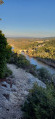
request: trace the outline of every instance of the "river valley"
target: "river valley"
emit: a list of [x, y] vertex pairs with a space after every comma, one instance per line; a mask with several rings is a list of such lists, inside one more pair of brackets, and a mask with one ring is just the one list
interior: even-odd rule
[[36, 65], [37, 70], [38, 69], [43, 67], [47, 69], [51, 74], [55, 74], [55, 69], [50, 66], [46, 65], [47, 64], [40, 62], [42, 61], [38, 61], [37, 59], [27, 56], [29, 55], [24, 54], [24, 52], [20, 53], [24, 55], [25, 55], [26, 59], [30, 61], [31, 64]]

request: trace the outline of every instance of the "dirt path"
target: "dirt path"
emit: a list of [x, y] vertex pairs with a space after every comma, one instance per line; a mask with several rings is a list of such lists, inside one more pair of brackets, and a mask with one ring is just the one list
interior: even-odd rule
[[21, 119], [21, 118], [23, 114], [23, 112], [21, 110], [21, 106], [24, 102], [29, 92], [29, 88], [30, 90], [35, 82], [38, 84], [38, 85], [43, 87], [44, 88], [47, 86], [42, 82], [29, 73], [25, 72], [24, 70], [19, 68], [17, 69], [18, 68], [14, 65], [10, 64], [6, 65], [12, 70], [13, 74], [14, 77], [8, 77], [6, 81], [0, 83], [0, 119]]

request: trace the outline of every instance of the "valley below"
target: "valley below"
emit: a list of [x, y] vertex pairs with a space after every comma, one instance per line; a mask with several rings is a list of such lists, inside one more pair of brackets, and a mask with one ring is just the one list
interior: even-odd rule
[[11, 44], [12, 50], [13, 51], [19, 53], [17, 54], [21, 54], [25, 55], [25, 57], [29, 60], [31, 64], [37, 65], [37, 68], [41, 68], [42, 67], [47, 68], [47, 70], [49, 70], [51, 74], [55, 74], [55, 38], [51, 38], [39, 39], [35, 38], [37, 39], [31, 38], [33, 39], [29, 38], [31, 39], [27, 38], [18, 38], [14, 39], [16, 38], [11, 39], [13, 38], [8, 38], [7, 40], [9, 44], [10, 46]]
[[[1, 65], [5, 67], [2, 74], [2, 71], [1, 71], [0, 84], [0, 119], [26, 119], [26, 112], [27, 114], [27, 119], [30, 115], [32, 119], [31, 112], [32, 114], [32, 111], [31, 110], [39, 109], [39, 106], [42, 109], [43, 106], [43, 113], [45, 109], [47, 114], [49, 109], [51, 111], [49, 107], [50, 106], [51, 108], [53, 112], [54, 113], [55, 105], [55, 94], [52, 92], [55, 92], [55, 69], [52, 67], [48, 65], [52, 62], [55, 63], [55, 54], [54, 56], [55, 50], [55, 44], [52, 42], [55, 42], [55, 39], [53, 39], [53, 41], [49, 39], [50, 40], [40, 39], [7, 39], [6, 50], [6, 52], [4, 52], [5, 56], [4, 60], [5, 60], [4, 66], [3, 64]], [[47, 59], [49, 62], [48, 64], [46, 63], [42, 60], [42, 61], [40, 60], [41, 58], [44, 59], [46, 58], [45, 62]], [[51, 51], [48, 44], [48, 48], [47, 45], [48, 43], [52, 45], [54, 46], [52, 47], [51, 45]], [[38, 115], [34, 113], [37, 111], [33, 111], [33, 115], [35, 116]], [[54, 114], [53, 115], [50, 114], [50, 117], [54, 117]], [[53, 103], [50, 104], [50, 103], [53, 99]], [[2, 57], [4, 57], [2, 53], [1, 52]], [[3, 35], [1, 33], [2, 37], [3, 39]], [[39, 110], [38, 110], [38, 114], [39, 112]], [[4, 51], [5, 51], [5, 50], [1, 50]], [[0, 68], [2, 69], [1, 66]], [[45, 101], [48, 100], [47, 102]], [[46, 106], [47, 108], [44, 107]], [[30, 113], [28, 112], [31, 111]], [[41, 114], [42, 116], [42, 111]], [[5, 59], [6, 57], [6, 61]], [[4, 76], [3, 74], [4, 72]], [[52, 43], [49, 43], [50, 42]], [[43, 114], [44, 116], [44, 113]], [[46, 116], [47, 118], [47, 115]], [[49, 118], [49, 115], [48, 116]]]

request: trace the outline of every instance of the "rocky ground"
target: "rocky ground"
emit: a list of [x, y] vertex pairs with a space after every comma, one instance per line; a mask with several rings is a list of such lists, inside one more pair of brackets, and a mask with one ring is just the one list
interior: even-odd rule
[[30, 90], [35, 82], [38, 84], [38, 85], [44, 87], [42, 88], [46, 88], [46, 86], [43, 82], [36, 78], [32, 75], [29, 73], [25, 72], [25, 70], [19, 68], [17, 69], [18, 68], [14, 65], [10, 64], [6, 65], [12, 70], [13, 74], [13, 76], [7, 77], [5, 81], [5, 78], [3, 82], [0, 82], [0, 119], [22, 119], [23, 112], [21, 110], [21, 104], [22, 106], [29, 92], [29, 88]]

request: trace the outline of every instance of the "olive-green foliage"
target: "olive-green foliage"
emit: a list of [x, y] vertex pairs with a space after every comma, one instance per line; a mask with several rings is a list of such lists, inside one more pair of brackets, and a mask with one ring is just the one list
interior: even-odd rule
[[7, 42], [5, 37], [3, 33], [2, 35], [2, 31], [0, 31], [0, 78], [3, 78], [5, 74], [6, 64], [6, 48]]
[[8, 76], [12, 75], [12, 72], [6, 65], [6, 68], [5, 77], [10, 77]]
[[36, 51], [36, 56], [42, 58], [47, 58], [44, 60], [48, 59], [52, 62], [54, 62], [55, 58], [55, 39], [49, 39], [49, 41], [47, 42], [45, 41], [43, 48], [42, 46], [37, 48], [39, 49], [37, 50]]
[[50, 87], [46, 89], [44, 89], [40, 87], [39, 87], [36, 85], [35, 84], [32, 90], [31, 90], [26, 101], [25, 102], [22, 108], [22, 109], [24, 112], [24, 119], [55, 119], [55, 91], [54, 87]]
[[36, 68], [34, 65], [30, 64], [30, 63], [25, 57], [25, 56], [20, 54], [19, 56], [17, 53], [12, 52], [11, 55], [9, 62], [10, 63], [14, 63], [12, 64], [18, 65], [16, 66], [24, 69], [28, 72], [29, 72], [34, 75], [37, 75]]
[[20, 55], [19, 54], [18, 61], [18, 67], [26, 68], [27, 67], [31, 64], [30, 63], [25, 57], [26, 56]]
[[45, 68], [41, 67], [43, 68], [38, 69], [38, 78], [44, 82], [45, 83], [51, 83], [52, 81], [52, 76], [50, 72]]
[[52, 77], [52, 83], [55, 87], [55, 74], [53, 74]]
[[9, 62], [11, 55], [12, 50], [10, 49], [12, 49], [10, 45], [7, 44], [6, 49], [6, 58], [7, 62]]
[[24, 58], [26, 57], [20, 54], [19, 56], [17, 53], [11, 53], [11, 57], [9, 63], [13, 63], [17, 65], [19, 67], [25, 68], [26, 67], [31, 64], [30, 63], [26, 58]]

